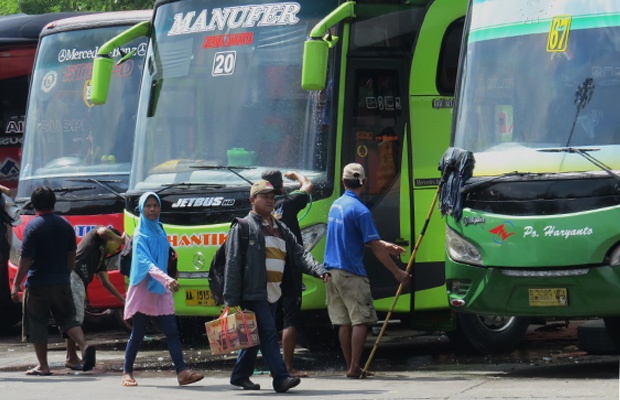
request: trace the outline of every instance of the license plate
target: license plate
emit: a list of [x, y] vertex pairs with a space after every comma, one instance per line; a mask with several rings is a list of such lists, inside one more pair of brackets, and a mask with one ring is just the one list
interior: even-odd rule
[[214, 299], [210, 290], [185, 290], [185, 302], [186, 306], [215, 306], [216, 304]]
[[568, 306], [567, 289], [565, 288], [542, 288], [540, 289], [529, 289], [529, 305], [532, 306], [546, 307], [551, 306]]

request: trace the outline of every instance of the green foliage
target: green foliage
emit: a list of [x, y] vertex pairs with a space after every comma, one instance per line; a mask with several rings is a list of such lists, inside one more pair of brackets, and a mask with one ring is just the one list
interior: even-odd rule
[[0, 2], [0, 15], [7, 15], [14, 14], [20, 12], [17, 0], [4, 0]]
[[39, 14], [51, 12], [72, 11], [115, 11], [145, 9], [152, 9], [156, 0], [2, 0], [0, 3], [0, 15], [5, 15], [17, 13], [35, 14]]

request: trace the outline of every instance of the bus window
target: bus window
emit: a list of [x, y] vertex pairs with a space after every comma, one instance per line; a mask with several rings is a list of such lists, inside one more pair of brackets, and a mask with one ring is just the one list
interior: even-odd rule
[[446, 96], [453, 96], [455, 91], [458, 64], [458, 60], [464, 26], [463, 20], [461, 20], [454, 23], [447, 29], [440, 51], [437, 75], [437, 88], [440, 94]]

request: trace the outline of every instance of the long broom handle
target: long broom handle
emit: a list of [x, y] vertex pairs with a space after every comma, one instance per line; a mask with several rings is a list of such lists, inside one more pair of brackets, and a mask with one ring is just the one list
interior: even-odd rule
[[[388, 312], [380, 332], [377, 338], [366, 363], [360, 374], [359, 378], [362, 379], [366, 376], [370, 364], [377, 349], [379, 343], [386, 329], [393, 310], [405, 284], [400, 283], [391, 306]], [[423, 227], [417, 240], [407, 265], [406, 272], [409, 272], [412, 266], [417, 251], [424, 236], [428, 226], [444, 181], [443, 176], [434, 195], [434, 196]]]

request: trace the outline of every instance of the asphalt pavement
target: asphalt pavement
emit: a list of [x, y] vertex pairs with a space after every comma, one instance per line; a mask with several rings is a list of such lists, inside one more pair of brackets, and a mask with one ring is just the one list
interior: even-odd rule
[[[21, 342], [16, 335], [0, 338], [0, 398], [5, 399], [32, 400], [45, 399], [81, 400], [140, 399], [194, 399], [206, 396], [218, 399], [285, 396], [344, 399], [425, 399], [429, 400], [508, 399], [578, 400], [583, 399], [619, 400], [619, 378], [620, 368], [618, 356], [588, 356], [573, 347], [572, 342], [553, 332], [532, 332], [533, 339], [511, 355], [487, 357], [450, 353], [452, 347], [443, 335], [427, 335], [410, 338], [393, 334], [387, 337], [381, 347], [383, 351], [373, 362], [371, 369], [377, 375], [363, 380], [345, 378], [342, 362], [337, 352], [322, 358], [301, 348], [295, 357], [311, 377], [303, 378], [299, 386], [284, 394], [276, 394], [271, 387], [271, 379], [261, 363], [252, 379], [263, 388], [259, 391], [246, 391], [229, 385], [229, 376], [236, 354], [212, 357], [207, 346], [183, 346], [187, 365], [206, 375], [204, 380], [189, 386], [179, 387], [161, 334], [147, 337], [137, 357], [135, 377], [139, 387], [122, 387], [120, 383], [124, 350], [128, 334], [124, 332], [109, 332], [86, 334], [97, 347], [97, 365], [92, 372], [75, 372], [64, 367], [65, 346], [59, 335], [50, 335], [49, 356], [53, 376], [26, 376], [25, 371], [37, 364], [32, 345]], [[550, 352], [543, 349], [562, 341], [566, 342]], [[532, 348], [536, 348], [533, 355], [525, 353]], [[401, 353], [408, 353], [405, 357], [397, 360]], [[433, 346], [438, 349], [424, 353]]]
[[507, 377], [498, 377], [493, 373], [472, 370], [465, 372], [426, 372], [414, 371], [382, 374], [363, 380], [349, 379], [339, 375], [320, 375], [302, 379], [302, 383], [285, 394], [275, 393], [271, 388], [271, 381], [267, 374], [251, 378], [262, 387], [260, 391], [247, 391], [229, 386], [227, 374], [211, 374], [201, 381], [189, 386], [179, 387], [173, 372], [169, 371], [135, 374], [139, 387], [121, 387], [119, 373], [103, 373], [96, 370], [88, 373], [58, 373], [48, 377], [25, 376], [23, 372], [0, 372], [0, 392], [4, 399], [36, 400], [40, 399], [89, 400], [129, 399], [136, 400], [216, 398], [221, 399], [246, 398], [268, 398], [287, 396], [323, 399], [460, 399], [560, 399], [564, 400], [593, 399], [618, 399], [618, 381], [610, 379], [559, 379]]

